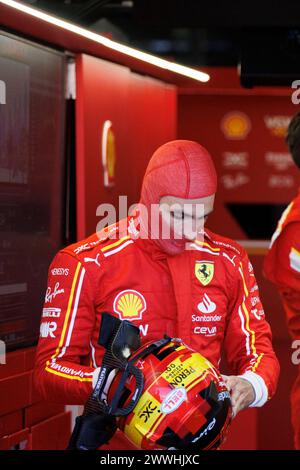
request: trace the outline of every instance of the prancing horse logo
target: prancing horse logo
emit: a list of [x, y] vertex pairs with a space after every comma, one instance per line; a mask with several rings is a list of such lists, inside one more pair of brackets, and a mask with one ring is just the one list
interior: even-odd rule
[[195, 266], [195, 274], [198, 280], [205, 286], [210, 283], [213, 278], [214, 274], [214, 263], [209, 261], [196, 261]]

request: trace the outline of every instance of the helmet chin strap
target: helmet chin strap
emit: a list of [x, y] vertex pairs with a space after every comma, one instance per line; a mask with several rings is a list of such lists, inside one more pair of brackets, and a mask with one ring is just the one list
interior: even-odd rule
[[[134, 407], [142, 392], [143, 388], [143, 375], [137, 368], [132, 365], [128, 364], [127, 358], [140, 346], [139, 328], [128, 321], [122, 321], [107, 312], [103, 312], [98, 343], [106, 349], [102, 362], [95, 388], [85, 404], [84, 410], [82, 415], [77, 417], [68, 447], [69, 450], [96, 450], [102, 445], [110, 440], [116, 431], [116, 416], [121, 416], [130, 413]], [[118, 404], [126, 381], [130, 374], [134, 375], [136, 380], [136, 390], [129, 405], [122, 409], [118, 408]], [[111, 404], [107, 404], [107, 392], [111, 382], [118, 371], [123, 371], [121, 378], [114, 397]]]
[[[106, 349], [104, 354], [95, 388], [85, 404], [83, 415], [77, 417], [74, 429], [68, 446], [68, 450], [95, 450], [109, 441], [117, 429], [116, 418], [128, 415], [135, 407], [142, 393], [144, 384], [144, 377], [141, 371], [134, 363], [151, 353], [160, 349], [172, 340], [168, 336], [138, 351], [140, 344], [140, 329], [127, 320], [122, 321], [107, 312], [103, 312], [98, 343]], [[119, 405], [127, 379], [133, 375], [135, 379], [135, 390], [128, 405], [121, 408]], [[120, 377], [110, 404], [107, 399], [109, 388], [118, 372]]]
[[[123, 416], [130, 413], [134, 407], [142, 392], [144, 380], [143, 374], [127, 359], [133, 352], [139, 348], [140, 344], [139, 328], [126, 320], [122, 321], [107, 312], [103, 312], [101, 318], [101, 325], [98, 343], [106, 349], [102, 362], [96, 384], [93, 392], [89, 400], [98, 405], [101, 412], [108, 415]], [[136, 382], [136, 390], [128, 406], [124, 408], [118, 408], [118, 404], [125, 385], [126, 381], [130, 375], [134, 375]], [[115, 393], [110, 404], [107, 401], [106, 385], [109, 385], [108, 381], [111, 381], [112, 371], [123, 371]]]
[[[95, 387], [90, 400], [96, 402], [102, 413], [115, 416], [124, 416], [130, 413], [136, 405], [143, 391], [144, 379], [143, 373], [134, 364], [140, 359], [166, 345], [172, 339], [167, 336], [143, 349], [140, 353], [132, 354], [140, 347], [140, 329], [127, 320], [122, 321], [105, 311], [102, 315], [102, 319], [98, 343], [102, 346], [106, 348]], [[135, 390], [130, 401], [127, 406], [122, 408], [118, 406], [127, 378], [132, 375], [135, 377]], [[110, 403], [107, 402], [107, 392], [114, 371], [118, 370], [123, 372], [122, 373], [115, 392]], [[132, 358], [128, 358], [133, 354]]]

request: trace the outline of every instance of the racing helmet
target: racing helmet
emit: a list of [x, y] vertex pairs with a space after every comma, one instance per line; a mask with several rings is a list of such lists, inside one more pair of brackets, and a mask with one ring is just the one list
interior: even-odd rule
[[[118, 406], [126, 409], [128, 403], [133, 402], [138, 388], [140, 388], [139, 397], [130, 413], [117, 418], [119, 427], [136, 447], [143, 450], [166, 449], [185, 449], [206, 450], [219, 448], [225, 436], [232, 417], [230, 395], [219, 372], [206, 358], [183, 343], [181, 339], [166, 337], [159, 341], [145, 344], [133, 353], [128, 360], [142, 373], [143, 381], [137, 386], [137, 374], [128, 376], [122, 388]], [[115, 369], [106, 384], [106, 399], [108, 403], [112, 401], [122, 381], [122, 372]]]

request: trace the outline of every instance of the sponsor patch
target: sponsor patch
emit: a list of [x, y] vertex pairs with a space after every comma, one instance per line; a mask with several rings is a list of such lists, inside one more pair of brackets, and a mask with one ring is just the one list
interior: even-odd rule
[[251, 310], [251, 314], [258, 320], [260, 320], [264, 318], [265, 314], [264, 315], [264, 310], [262, 309], [259, 310], [256, 308], [252, 309]]
[[217, 322], [221, 321], [222, 317], [219, 315], [197, 315], [193, 314], [192, 317], [192, 322]]
[[143, 295], [137, 291], [128, 289], [121, 292], [117, 295], [114, 301], [113, 306], [114, 311], [116, 312], [121, 320], [127, 319], [128, 320], [135, 320], [142, 319], [142, 315], [145, 310], [147, 306], [146, 301]]
[[79, 370], [75, 370], [75, 369], [64, 366], [58, 363], [53, 362], [50, 364], [50, 368], [59, 372], [65, 374], [71, 375], [76, 377], [77, 376], [83, 378], [87, 375], [93, 375], [91, 374], [83, 372], [85, 371]]
[[259, 297], [257, 296], [251, 296], [250, 299], [252, 307], [253, 307], [259, 303], [260, 301]]
[[194, 443], [201, 439], [203, 436], [207, 436], [207, 433], [213, 429], [216, 423], [216, 418], [214, 418], [199, 436], [195, 437], [192, 441], [192, 443]]
[[47, 317], [51, 318], [51, 317], [55, 318], [59, 318], [61, 313], [61, 309], [59, 308], [49, 307], [51, 308], [44, 308], [43, 310], [42, 317]]
[[54, 287], [53, 292], [52, 291], [51, 287], [48, 287], [46, 291], [45, 298], [45, 303], [51, 303], [52, 301], [56, 296], [61, 294], [64, 293], [64, 289], [59, 289], [59, 283], [57, 282]]
[[218, 394], [218, 400], [220, 401], [224, 401], [226, 399], [230, 399], [230, 395], [229, 391], [223, 391], [219, 393]]
[[45, 322], [41, 323], [40, 328], [40, 335], [42, 338], [46, 338], [50, 336], [51, 338], [55, 338], [54, 332], [57, 328], [57, 326], [56, 322], [52, 321], [53, 322]]
[[77, 246], [74, 250], [74, 253], [78, 255], [79, 254], [83, 251], [89, 250], [93, 248], [95, 246], [104, 241], [108, 238], [108, 236], [105, 231], [105, 234], [102, 238], [101, 236], [101, 232], [99, 232], [99, 236], [97, 231], [97, 233], [98, 237], [100, 237], [98, 240], [83, 244], [78, 247]]
[[217, 331], [217, 327], [215, 326], [210, 327], [204, 326], [200, 326], [202, 327], [196, 327], [194, 328], [194, 332], [195, 334], [199, 334], [207, 337], [211, 337], [216, 335]]
[[191, 357], [191, 359], [187, 361], [181, 362], [181, 358], [172, 362], [167, 369], [162, 375], [169, 383], [173, 387], [183, 386], [183, 383], [187, 387], [195, 378], [196, 373], [197, 375], [197, 365], [194, 357]]
[[157, 410], [158, 406], [153, 401], [149, 400], [145, 405], [144, 407], [138, 415], [139, 418], [143, 420], [144, 423], [147, 423], [153, 413]]
[[100, 263], [98, 259], [100, 255], [100, 254], [99, 252], [95, 258], [86, 257], [84, 258], [84, 262], [90, 262], [94, 263], [98, 266], [100, 267]]
[[205, 286], [209, 284], [213, 278], [214, 276], [214, 263], [209, 261], [196, 261], [195, 266], [195, 274], [197, 278], [201, 283], [201, 284]]
[[51, 270], [51, 274], [54, 276], [68, 276], [69, 274], [69, 268], [57, 267], [59, 268], [54, 268]]
[[185, 388], [181, 387], [180, 387], [171, 391], [165, 398], [162, 404], [161, 408], [161, 412], [167, 414], [171, 413], [179, 407], [187, 398], [187, 393]]
[[210, 314], [208, 313], [213, 313], [216, 309], [216, 305], [209, 297], [205, 292], [203, 299], [198, 305], [198, 308], [201, 313]]

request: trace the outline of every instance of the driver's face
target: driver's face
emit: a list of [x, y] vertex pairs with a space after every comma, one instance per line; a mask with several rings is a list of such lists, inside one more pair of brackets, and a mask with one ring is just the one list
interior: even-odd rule
[[192, 241], [199, 237], [199, 236], [203, 231], [204, 226], [209, 214], [213, 211], [215, 195], [212, 195], [207, 197], [196, 199], [185, 199], [172, 196], [165, 196], [160, 199], [159, 208], [164, 222], [170, 225], [178, 239], [183, 238]]

